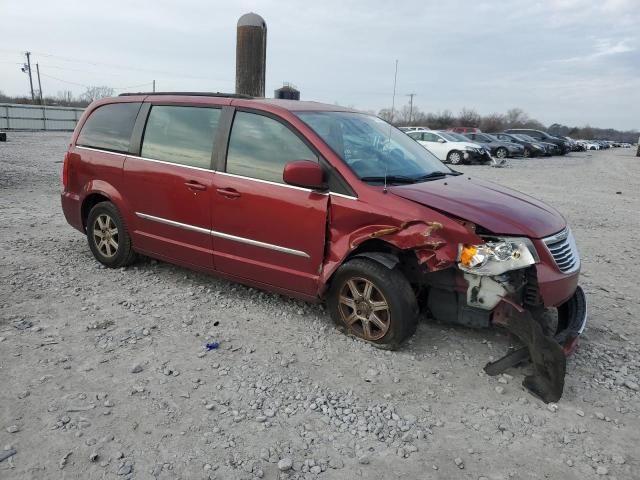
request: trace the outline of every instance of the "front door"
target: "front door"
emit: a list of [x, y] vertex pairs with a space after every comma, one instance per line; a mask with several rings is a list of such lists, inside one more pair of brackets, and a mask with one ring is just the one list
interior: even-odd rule
[[142, 141], [140, 157], [128, 156], [125, 161], [124, 170], [126, 200], [132, 208], [135, 224], [132, 229], [134, 245], [140, 250], [167, 260], [202, 269], [212, 270], [213, 266], [211, 227], [211, 199], [214, 173], [211, 169], [213, 145], [221, 110], [216, 108], [168, 105], [153, 105], [150, 110]]
[[216, 269], [233, 276], [291, 291], [311, 295], [317, 294], [317, 283], [323, 259], [327, 217], [328, 195], [284, 184], [282, 177], [285, 164], [294, 160], [307, 160], [318, 161], [318, 157], [304, 141], [286, 125], [271, 117], [252, 112], [236, 111], [232, 126], [226, 158], [226, 173], [216, 173], [212, 195], [213, 214], [212, 231]]

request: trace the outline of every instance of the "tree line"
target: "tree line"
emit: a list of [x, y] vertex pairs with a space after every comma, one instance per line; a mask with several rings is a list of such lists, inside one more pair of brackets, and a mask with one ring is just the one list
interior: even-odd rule
[[555, 123], [548, 127], [530, 116], [520, 108], [513, 108], [504, 113], [493, 113], [486, 115], [481, 115], [474, 109], [464, 108], [456, 115], [449, 110], [445, 110], [435, 113], [425, 113], [415, 106], [406, 105], [393, 112], [389, 109], [383, 109], [378, 112], [379, 117], [397, 126], [423, 126], [436, 130], [453, 128], [457, 126], [474, 127], [478, 128], [484, 132], [498, 132], [511, 128], [529, 128], [547, 131], [552, 135], [568, 136], [577, 139], [600, 139], [634, 143], [638, 141], [639, 134], [637, 130], [622, 131], [610, 128], [598, 128], [587, 125], [583, 127], [571, 127]]
[[[115, 93], [114, 89], [106, 86], [91, 86], [86, 88], [84, 92], [78, 96], [74, 96], [70, 90], [60, 91], [54, 96], [47, 96], [43, 97], [43, 104], [49, 106], [63, 106], [84, 108], [94, 101], [106, 97], [113, 96]], [[0, 91], [0, 103], [29, 104], [41, 105], [38, 91], [36, 89], [36, 98], [34, 102], [30, 96], [9, 96]]]

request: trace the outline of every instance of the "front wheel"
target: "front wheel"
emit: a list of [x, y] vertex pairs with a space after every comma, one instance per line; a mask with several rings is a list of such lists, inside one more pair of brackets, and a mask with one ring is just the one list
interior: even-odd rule
[[508, 153], [507, 149], [502, 147], [501, 147], [497, 149], [496, 153], [496, 157], [500, 159], [503, 159], [507, 157]]
[[448, 153], [447, 158], [448, 163], [455, 165], [461, 164], [462, 160], [462, 155], [459, 151], [455, 151], [455, 150]]
[[398, 269], [390, 269], [372, 260], [357, 258], [347, 262], [338, 269], [331, 284], [327, 299], [329, 312], [337, 326], [346, 333], [379, 346], [393, 349], [398, 347], [403, 341], [414, 333], [417, 325], [418, 307], [415, 295], [405, 276]]
[[523, 154], [524, 158], [528, 158], [531, 157], [531, 151], [527, 148], [525, 148]]
[[126, 266], [132, 263], [135, 257], [130, 237], [120, 213], [113, 203], [106, 201], [97, 204], [90, 210], [87, 220], [87, 237], [90, 249], [97, 260], [104, 265], [111, 268], [116, 268]]

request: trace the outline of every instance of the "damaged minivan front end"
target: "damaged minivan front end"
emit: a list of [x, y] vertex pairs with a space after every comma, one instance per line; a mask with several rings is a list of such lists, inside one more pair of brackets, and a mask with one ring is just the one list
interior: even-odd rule
[[[574, 294], [565, 302], [559, 305], [556, 324], [551, 329], [546, 321], [547, 308], [554, 305], [545, 305], [539, 290], [539, 281], [535, 265], [540, 263], [540, 258], [532, 241], [525, 237], [517, 238], [485, 237], [486, 242], [478, 245], [460, 244], [457, 266], [461, 272], [467, 285], [465, 302], [468, 307], [490, 312], [490, 322], [494, 325], [504, 327], [525, 345], [521, 348], [486, 366], [485, 371], [491, 375], [496, 375], [530, 358], [534, 369], [534, 374], [525, 378], [523, 385], [546, 402], [559, 401], [563, 391], [566, 366], [566, 354], [573, 352], [579, 335], [585, 327], [587, 314], [585, 296], [580, 287], [576, 287]], [[574, 246], [566, 255], [575, 255], [576, 273], [579, 268], [579, 259]], [[572, 235], [568, 229], [565, 238]]]

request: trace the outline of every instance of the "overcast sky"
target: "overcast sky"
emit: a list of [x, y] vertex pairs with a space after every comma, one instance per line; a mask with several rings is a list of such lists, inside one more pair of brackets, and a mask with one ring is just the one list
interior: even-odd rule
[[150, 90], [154, 78], [159, 90], [233, 91], [235, 83], [235, 39], [237, 18], [251, 10], [263, 16], [268, 26], [267, 59], [267, 97], [286, 80], [301, 89], [303, 99], [330, 102], [375, 111], [391, 105], [395, 59], [399, 60], [396, 106], [408, 103], [407, 93], [417, 93], [414, 102], [422, 111], [459, 110], [465, 106], [486, 114], [518, 107], [544, 123], [640, 129], [640, 0], [556, 0], [490, 1], [470, 0], [426, 1], [338, 0], [306, 1], [260, 0], [100, 1], [0, 0], [0, 90], [9, 95], [28, 94], [28, 77], [19, 70], [26, 50], [33, 51], [32, 62], [40, 63], [43, 91], [47, 96], [68, 89], [79, 95], [86, 85], [105, 85], [117, 88], [136, 86], [132, 91]]

